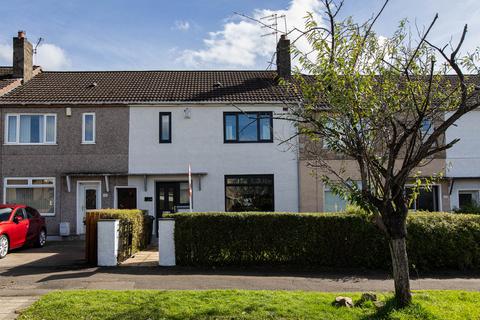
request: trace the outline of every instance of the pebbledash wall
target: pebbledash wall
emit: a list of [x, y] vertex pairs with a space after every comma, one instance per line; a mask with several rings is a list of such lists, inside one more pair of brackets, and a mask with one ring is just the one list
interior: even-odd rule
[[[155, 181], [186, 181], [189, 163], [194, 174], [193, 183], [193, 211], [225, 211], [225, 175], [246, 174], [274, 174], [274, 203], [275, 211], [288, 211], [295, 212], [299, 211], [297, 148], [291, 148], [290, 144], [279, 145], [280, 142], [295, 135], [296, 130], [290, 122], [275, 118], [275, 113], [280, 114], [283, 109], [281, 105], [265, 104], [252, 105], [204, 104], [180, 104], [182, 105], [136, 106], [130, 108], [129, 155], [129, 172], [128, 185], [138, 187], [138, 207], [149, 210], [151, 215], [155, 215]], [[273, 129], [274, 142], [270, 143], [224, 143], [224, 112], [238, 112], [239, 110], [246, 111], [274, 112]], [[159, 112], [171, 112], [172, 143], [159, 143]], [[185, 108], [191, 117], [185, 117]], [[143, 201], [150, 196], [153, 201]], [[290, 142], [296, 145], [296, 138]], [[170, 174], [181, 174], [174, 177]], [[202, 176], [195, 175], [202, 172]]]
[[452, 210], [459, 207], [459, 193], [464, 192], [472, 192], [478, 203], [480, 190], [480, 141], [478, 134], [480, 119], [480, 110], [476, 110], [469, 113], [456, 121], [455, 125], [450, 127], [447, 131], [446, 138], [446, 142], [449, 142], [456, 138], [461, 139], [452, 148], [447, 150], [447, 155], [446, 159], [447, 165], [447, 176], [450, 180], [450, 197]]
[[[38, 107], [22, 107], [0, 107], [0, 197], [2, 204], [4, 200], [4, 178], [54, 178], [55, 186], [55, 210], [54, 215], [46, 216], [48, 234], [59, 235], [59, 222], [69, 222], [71, 235], [76, 234], [77, 226], [77, 181], [101, 181], [101, 207], [106, 208], [114, 207], [114, 187], [127, 185], [128, 181], [126, 174], [128, 170], [128, 122], [129, 112], [127, 106], [77, 106], [71, 108], [72, 116], [67, 116], [65, 106]], [[5, 135], [5, 118], [8, 113], [56, 114], [56, 143], [52, 145], [8, 145], [4, 143]], [[96, 138], [95, 144], [82, 144], [82, 113], [95, 112]], [[109, 187], [107, 192], [103, 173], [117, 173], [108, 179]], [[70, 193], [67, 189], [66, 174], [72, 174]], [[98, 172], [98, 176], [92, 175]]]

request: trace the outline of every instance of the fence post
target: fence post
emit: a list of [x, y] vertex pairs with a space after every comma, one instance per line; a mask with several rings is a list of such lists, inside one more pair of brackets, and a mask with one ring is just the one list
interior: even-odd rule
[[159, 266], [176, 266], [175, 252], [174, 231], [175, 223], [174, 219], [168, 218], [162, 218], [158, 220], [158, 236], [159, 246], [158, 244], [159, 252]]
[[97, 266], [117, 266], [118, 262], [119, 232], [119, 220], [108, 219], [100, 219], [97, 223], [98, 246], [97, 253]]

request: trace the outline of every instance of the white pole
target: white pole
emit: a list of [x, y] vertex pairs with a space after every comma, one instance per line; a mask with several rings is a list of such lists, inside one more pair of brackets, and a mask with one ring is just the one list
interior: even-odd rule
[[192, 204], [192, 179], [191, 166], [189, 163], [188, 170], [189, 190], [189, 207], [191, 213], [193, 211]]

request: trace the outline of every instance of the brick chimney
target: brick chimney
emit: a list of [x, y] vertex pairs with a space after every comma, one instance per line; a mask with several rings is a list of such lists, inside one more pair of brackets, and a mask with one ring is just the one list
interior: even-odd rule
[[18, 36], [13, 38], [13, 78], [22, 78], [24, 83], [28, 81], [33, 77], [33, 47], [31, 43], [27, 40], [26, 35], [24, 31], [19, 31]]
[[291, 76], [291, 62], [290, 45], [290, 41], [285, 35], [281, 35], [280, 39], [277, 44], [276, 53], [276, 58], [277, 72], [278, 76], [285, 79], [289, 79]]

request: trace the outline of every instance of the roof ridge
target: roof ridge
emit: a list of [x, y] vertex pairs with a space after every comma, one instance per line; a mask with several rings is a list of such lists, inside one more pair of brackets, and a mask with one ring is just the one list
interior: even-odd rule
[[147, 73], [160, 72], [180, 72], [184, 73], [205, 72], [214, 72], [218, 73], [222, 72], [237, 73], [258, 72], [267, 73], [277, 73], [273, 70], [225, 70], [227, 69], [221, 70], [208, 70], [202, 69], [204, 70], [85, 70], [83, 71], [79, 70], [75, 70], [67, 71], [69, 70], [55, 71], [44, 71], [41, 73], [134, 73], [143, 72]]

